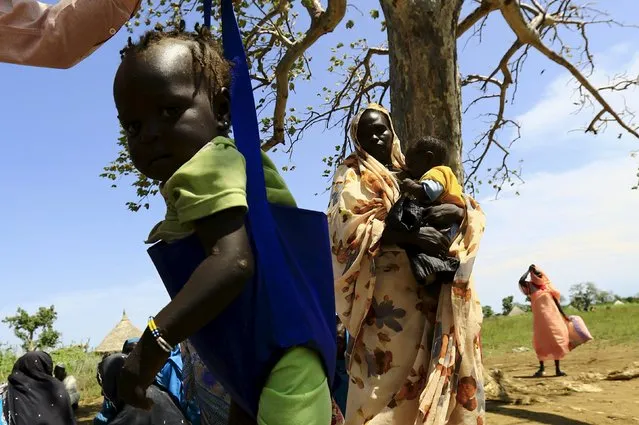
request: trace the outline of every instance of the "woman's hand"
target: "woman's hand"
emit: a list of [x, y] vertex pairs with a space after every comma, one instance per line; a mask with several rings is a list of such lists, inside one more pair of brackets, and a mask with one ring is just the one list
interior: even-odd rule
[[146, 397], [146, 390], [153, 382], [157, 373], [162, 369], [168, 359], [168, 355], [157, 343], [147, 329], [133, 351], [128, 356], [122, 369], [118, 382], [118, 397], [126, 404], [146, 410], [150, 410], [153, 404], [151, 400]]
[[424, 213], [424, 219], [429, 225], [442, 228], [451, 226], [453, 224], [461, 225], [465, 213], [464, 209], [452, 204], [443, 204], [441, 205], [433, 206], [426, 209]]

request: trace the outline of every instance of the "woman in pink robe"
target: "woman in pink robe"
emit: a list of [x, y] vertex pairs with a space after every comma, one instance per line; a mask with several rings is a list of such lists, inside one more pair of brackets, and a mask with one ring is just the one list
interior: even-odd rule
[[536, 265], [531, 265], [526, 273], [520, 278], [519, 283], [520, 288], [524, 294], [530, 297], [533, 315], [533, 345], [540, 364], [539, 370], [533, 376], [540, 377], [545, 375], [544, 361], [555, 360], [556, 376], [567, 376], [560, 368], [560, 362], [569, 351], [569, 333], [567, 324], [568, 320], [559, 303], [560, 294], [545, 274]]

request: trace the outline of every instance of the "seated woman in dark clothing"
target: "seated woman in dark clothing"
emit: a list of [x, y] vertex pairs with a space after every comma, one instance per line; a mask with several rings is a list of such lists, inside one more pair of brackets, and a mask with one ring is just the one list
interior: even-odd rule
[[118, 396], [117, 387], [121, 369], [125, 362], [127, 355], [119, 353], [106, 357], [101, 364], [101, 378], [104, 396], [115, 406], [115, 416], [109, 421], [109, 425], [153, 425], [157, 424], [174, 425], [180, 425], [189, 423], [169, 394], [155, 385], [151, 385], [147, 390], [146, 396], [153, 401], [153, 405], [150, 411], [147, 411], [124, 404]]
[[41, 351], [35, 351], [27, 353], [18, 359], [14, 365], [12, 372], [8, 379], [8, 388], [2, 400], [2, 414], [0, 418], [0, 423], [14, 425], [75, 425], [76, 423], [68, 394], [62, 382], [53, 377], [53, 361], [48, 353]]

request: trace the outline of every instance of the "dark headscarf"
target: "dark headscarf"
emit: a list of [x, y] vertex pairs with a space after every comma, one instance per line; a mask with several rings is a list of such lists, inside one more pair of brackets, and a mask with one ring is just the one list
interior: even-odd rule
[[140, 340], [139, 336], [134, 338], [130, 338], [125, 341], [122, 348], [121, 352], [125, 354], [130, 354], [133, 350], [139, 341]]
[[150, 411], [135, 408], [125, 404], [119, 399], [117, 389], [120, 372], [128, 356], [119, 352], [105, 358], [100, 365], [100, 372], [104, 396], [114, 404], [117, 413], [109, 425], [152, 425], [156, 424], [177, 425], [189, 424], [178, 407], [167, 393], [156, 386], [152, 384], [147, 390], [147, 395], [153, 402], [153, 406]]
[[8, 379], [9, 385], [8, 391], [9, 423], [17, 425], [72, 425], [76, 423], [67, 391], [62, 383], [52, 376], [53, 362], [49, 354], [41, 351], [27, 353], [18, 359], [14, 365], [12, 372]]

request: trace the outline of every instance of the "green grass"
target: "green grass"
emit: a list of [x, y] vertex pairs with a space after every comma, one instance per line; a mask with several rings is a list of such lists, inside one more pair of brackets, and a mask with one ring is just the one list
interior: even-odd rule
[[[589, 312], [579, 312], [570, 308], [566, 309], [566, 315], [578, 315], [583, 318], [596, 342], [616, 345], [632, 342], [639, 342], [639, 304], [627, 304], [622, 306], [613, 306], [609, 305], [597, 306], [595, 311]], [[510, 317], [499, 316], [484, 319], [482, 330], [482, 345], [486, 354], [494, 354], [511, 352], [513, 348], [524, 347], [532, 348], [532, 314], [528, 313], [520, 316]]]
[[96, 398], [101, 395], [101, 389], [98, 384], [96, 378], [97, 366], [102, 357], [94, 352], [86, 353], [83, 348], [77, 346], [62, 348], [51, 352], [54, 363], [64, 363], [66, 367], [67, 373], [73, 375], [77, 380], [79, 389], [83, 400], [88, 400]]

